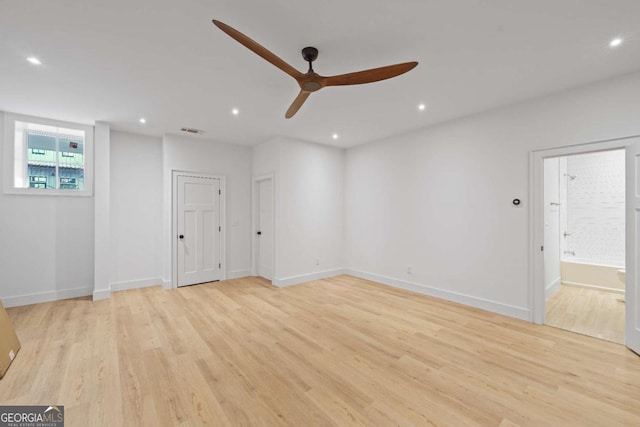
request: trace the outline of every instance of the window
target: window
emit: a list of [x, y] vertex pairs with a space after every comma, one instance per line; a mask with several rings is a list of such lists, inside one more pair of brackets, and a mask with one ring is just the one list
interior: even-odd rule
[[76, 178], [67, 178], [61, 177], [60, 180], [60, 188], [63, 189], [78, 189], [78, 183], [76, 182]]
[[47, 178], [44, 176], [30, 176], [30, 188], [47, 188]]
[[68, 195], [91, 195], [92, 157], [93, 127], [9, 114], [5, 117], [5, 192], [25, 194]]

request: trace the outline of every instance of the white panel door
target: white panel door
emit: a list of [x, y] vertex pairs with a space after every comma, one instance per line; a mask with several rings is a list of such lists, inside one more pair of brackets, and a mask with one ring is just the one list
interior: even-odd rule
[[221, 266], [220, 179], [188, 176], [178, 176], [177, 183], [177, 232], [178, 236], [177, 253], [178, 286], [182, 286], [213, 281], [221, 279]]
[[638, 269], [640, 253], [640, 140], [636, 139], [626, 148], [626, 237], [626, 314], [625, 325], [626, 345], [636, 353], [640, 354], [640, 273]]
[[257, 224], [258, 228], [257, 233], [257, 248], [258, 246], [257, 257], [258, 275], [272, 281], [273, 271], [273, 212], [273, 187], [272, 178], [258, 181], [257, 189], [258, 189], [257, 199], [258, 219]]

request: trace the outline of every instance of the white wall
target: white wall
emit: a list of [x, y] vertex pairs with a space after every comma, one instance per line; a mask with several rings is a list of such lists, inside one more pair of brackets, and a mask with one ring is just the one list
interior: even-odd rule
[[[640, 72], [635, 74], [432, 127], [348, 150], [346, 158], [346, 263], [351, 272], [392, 284], [458, 301], [520, 318], [529, 318], [528, 283], [528, 158], [530, 150], [575, 144], [640, 134], [640, 121], [637, 116], [640, 106]], [[515, 208], [510, 202], [517, 197], [524, 202]], [[410, 265], [414, 274], [406, 273]]]
[[338, 148], [282, 138], [278, 138], [254, 148], [253, 167], [254, 177], [270, 173], [274, 174], [275, 188], [276, 244], [274, 284], [278, 286], [285, 286], [341, 273], [344, 265], [343, 253], [344, 237], [343, 217], [344, 213], [344, 150]]
[[253, 147], [252, 152], [252, 172], [254, 177], [258, 177], [263, 175], [270, 174], [278, 175], [280, 166], [280, 147], [281, 145], [280, 138], [276, 138], [260, 144]]
[[[8, 195], [1, 193], [0, 198], [0, 298], [6, 306], [13, 306], [91, 294], [93, 290], [94, 257], [93, 242], [93, 197], [85, 197]], [[4, 121], [3, 113], [0, 111], [0, 135], [4, 135], [3, 125]], [[0, 171], [0, 179], [4, 178], [4, 171]], [[5, 166], [0, 162], [0, 169]]]
[[227, 277], [240, 277], [249, 275], [251, 270], [251, 253], [250, 238], [251, 216], [251, 147], [221, 143], [216, 141], [169, 135], [163, 137], [163, 172], [164, 194], [163, 209], [164, 213], [163, 268], [163, 279], [169, 283], [172, 277], [171, 262], [171, 246], [173, 242], [173, 234], [171, 228], [171, 191], [172, 185], [171, 176], [172, 170], [222, 175], [226, 177], [226, 252], [226, 269]]
[[343, 226], [344, 202], [344, 150], [315, 144], [282, 139], [280, 143], [280, 165], [278, 184], [279, 204], [277, 208], [278, 226], [277, 278], [283, 283], [300, 281], [299, 277], [304, 277], [312, 273], [330, 272], [344, 267], [343, 254], [344, 231]]
[[[275, 172], [277, 237], [276, 283], [281, 286], [341, 271], [345, 265], [351, 273], [522, 318], [528, 318], [528, 155], [533, 150], [640, 134], [640, 96], [640, 73], [451, 122], [346, 150], [281, 139], [255, 149], [246, 147], [177, 136], [165, 136], [162, 141], [161, 214], [146, 224], [146, 210], [127, 221], [126, 210], [139, 192], [144, 206], [158, 205], [157, 193], [144, 192], [144, 185], [128, 189], [121, 171], [137, 172], [141, 183], [157, 172], [158, 150], [152, 139], [114, 132], [109, 197], [113, 236], [112, 283], [144, 281], [161, 272], [164, 281], [171, 280], [171, 170], [177, 170], [226, 175], [227, 273], [231, 277], [249, 274], [251, 267], [251, 175]], [[94, 288], [94, 200], [90, 197], [36, 197], [0, 194], [1, 235], [0, 266], [1, 276], [0, 297], [9, 305], [87, 294]], [[154, 258], [149, 252], [154, 243], [147, 241], [135, 248], [125, 248], [127, 235], [133, 231], [147, 237], [162, 229], [162, 256]], [[127, 156], [127, 143], [137, 155], [151, 153], [139, 172]], [[139, 256], [142, 261], [138, 266], [128, 262], [129, 256]], [[518, 208], [510, 203], [515, 197], [524, 201]]]
[[162, 236], [163, 230], [162, 217], [163, 184], [162, 139], [133, 134], [111, 131], [110, 216], [111, 237], [110, 246], [110, 287], [112, 291], [134, 287], [162, 284]]
[[563, 254], [563, 260], [574, 262], [612, 266], [624, 268], [625, 264], [625, 153], [623, 149], [603, 152], [566, 156], [566, 166], [567, 174], [575, 178], [562, 177], [561, 185], [565, 186], [564, 199], [560, 209], [565, 212], [566, 223], [563, 224], [570, 235], [564, 242], [565, 249], [576, 254]]
[[[171, 184], [171, 169], [226, 175], [226, 204], [227, 228], [227, 277], [250, 275], [250, 230], [251, 148], [187, 138], [168, 136], [163, 139], [110, 131], [107, 125], [96, 123], [96, 140], [96, 189], [100, 189], [99, 207], [93, 205], [98, 202], [97, 197], [32, 196], [0, 194], [0, 224], [3, 244], [0, 248], [0, 270], [2, 274], [0, 295], [6, 307], [92, 294], [98, 299], [109, 297], [111, 291], [170, 282]], [[94, 252], [100, 249], [100, 259], [94, 261]], [[0, 111], [0, 127], [5, 122]]]
[[560, 261], [561, 257], [560, 246], [561, 232], [560, 223], [560, 211], [561, 207], [557, 204], [561, 203], [560, 192], [560, 184], [561, 180], [560, 171], [560, 158], [544, 159], [544, 255], [545, 277], [545, 291], [546, 297], [549, 297], [554, 291], [558, 289], [561, 282], [561, 278]]
[[110, 285], [111, 229], [111, 214], [110, 205], [111, 201], [110, 180], [111, 168], [110, 164], [111, 152], [111, 134], [109, 125], [99, 121], [94, 128], [95, 138], [94, 159], [95, 163], [94, 184], [94, 253], [95, 257], [94, 268], [94, 281], [93, 300], [97, 300], [109, 298], [111, 293]]

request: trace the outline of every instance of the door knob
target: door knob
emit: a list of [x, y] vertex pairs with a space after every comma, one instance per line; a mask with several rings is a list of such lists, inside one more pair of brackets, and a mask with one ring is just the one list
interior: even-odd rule
[[180, 238], [178, 239], [182, 239], [180, 240], [184, 239], [184, 234], [183, 236], [182, 234], [178, 236]]
[[263, 233], [261, 231], [257, 231], [257, 235], [261, 235]]

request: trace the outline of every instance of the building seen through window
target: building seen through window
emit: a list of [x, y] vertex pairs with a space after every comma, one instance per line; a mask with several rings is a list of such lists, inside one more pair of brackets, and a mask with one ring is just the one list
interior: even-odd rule
[[30, 123], [16, 122], [16, 134], [21, 133], [22, 145], [26, 152], [24, 165], [26, 174], [25, 187], [43, 189], [82, 190], [84, 186], [85, 158], [84, 153], [84, 132], [73, 129], [67, 129]]

